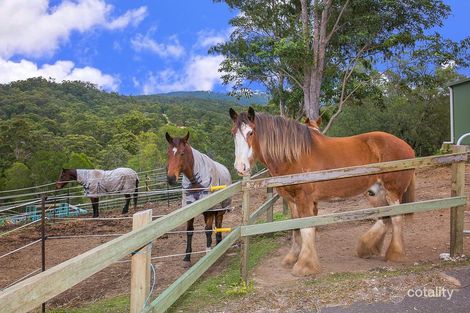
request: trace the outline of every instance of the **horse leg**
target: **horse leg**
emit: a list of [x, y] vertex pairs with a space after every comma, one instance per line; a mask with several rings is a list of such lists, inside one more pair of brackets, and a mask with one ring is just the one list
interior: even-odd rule
[[[382, 219], [378, 219], [372, 227], [364, 234], [360, 237], [357, 247], [357, 253], [359, 257], [364, 258], [369, 258], [373, 256], [380, 255], [383, 245], [386, 233], [389, 227], [390, 221], [389, 217]], [[379, 181], [370, 187], [366, 194], [368, 200], [371, 205], [375, 207], [384, 206], [388, 205], [386, 198], [386, 192], [381, 181]]]
[[194, 218], [187, 221], [187, 241], [186, 252], [185, 256], [183, 260], [184, 264], [183, 266], [186, 268], [188, 268], [189, 267], [191, 263], [190, 259], [192, 250], [192, 240], [194, 228]]
[[206, 245], [206, 251], [210, 251], [211, 250], [212, 240], [212, 227], [214, 219], [215, 213], [213, 212], [204, 212], [205, 224], [205, 230], [207, 242]]
[[374, 224], [366, 233], [362, 235], [359, 241], [357, 248], [357, 253], [360, 258], [371, 258], [369, 257], [380, 255], [383, 245], [386, 233], [389, 227], [389, 218], [381, 219], [383, 218], [377, 220]]
[[[391, 216], [392, 228], [392, 236], [391, 241], [386, 253], [385, 257], [387, 261], [397, 262], [401, 262], [406, 259], [405, 254], [403, 233], [402, 231], [403, 215], [397, 215], [392, 217]], [[400, 204], [399, 198], [402, 198], [392, 193], [387, 193], [387, 202], [391, 205], [395, 205]]]
[[92, 204], [93, 212], [93, 217], [96, 218], [94, 217], [99, 217], [99, 198], [90, 198]]
[[131, 195], [129, 194], [125, 194], [125, 206], [123, 207], [122, 214], [127, 214], [128, 212], [130, 202], [131, 198]]
[[135, 210], [137, 210], [138, 198], [138, 190], [139, 180], [136, 180], [136, 187], [133, 195], [134, 209]]
[[[294, 229], [292, 232], [292, 243], [291, 248], [289, 252], [284, 258], [282, 261], [281, 265], [286, 268], [292, 268], [297, 260], [300, 253], [300, 249], [302, 244], [302, 241], [299, 229]], [[291, 211], [291, 214], [292, 218], [298, 218], [298, 214], [297, 209], [295, 203], [291, 202], [288, 202], [288, 205]]]
[[[225, 212], [226, 211], [219, 211], [216, 213], [215, 220], [215, 224], [216, 228], [222, 228], [223, 217]], [[220, 243], [222, 240], [222, 233], [218, 232], [216, 234], [216, 245]]]
[[[300, 233], [302, 242], [299, 257], [292, 270], [292, 274], [295, 276], [306, 276], [318, 273], [320, 270], [320, 265], [316, 250], [315, 236], [316, 232], [315, 227], [307, 228], [300, 229]], [[302, 197], [302, 193], [297, 201], [297, 208], [299, 212], [299, 216], [302, 217], [313, 216], [315, 209], [315, 203], [304, 193]]]

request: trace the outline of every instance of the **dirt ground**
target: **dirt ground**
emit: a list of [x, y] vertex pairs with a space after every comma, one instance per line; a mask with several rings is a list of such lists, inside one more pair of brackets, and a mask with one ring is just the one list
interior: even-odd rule
[[[318, 252], [322, 266], [322, 272], [318, 277], [333, 272], [357, 272], [387, 267], [397, 268], [430, 261], [439, 261], [439, 254], [449, 250], [449, 209], [417, 214], [405, 222], [405, 241], [408, 260], [403, 264], [393, 264], [385, 262], [382, 258], [361, 259], [356, 256], [355, 249], [359, 236], [371, 226], [373, 221], [351, 222], [318, 228], [317, 244]], [[78, 285], [48, 302], [48, 307], [70, 307], [129, 292], [130, 284], [130, 263], [117, 263], [94, 275]], [[270, 255], [251, 273], [257, 290], [264, 290], [266, 296], [282, 288], [288, 288], [297, 284], [300, 279], [291, 275], [289, 270], [282, 268], [280, 264], [290, 245], [289, 235], [280, 238], [283, 243], [281, 248]], [[47, 236], [53, 236], [101, 234], [121, 234], [131, 230], [132, 220], [83, 221], [61, 221], [47, 224]], [[36, 244], [19, 252], [0, 259], [0, 288], [4, 288], [16, 280], [41, 267], [40, 244]], [[84, 238], [50, 239], [46, 240], [46, 267], [51, 267], [112, 239], [113, 237], [89, 237]], [[417, 177], [417, 200], [435, 199], [450, 196], [450, 167], [444, 167], [419, 171]], [[156, 295], [185, 271], [182, 265], [182, 256], [155, 260], [157, 275]], [[183, 253], [185, 249], [186, 233], [169, 234], [154, 241], [152, 256], [162, 256]], [[40, 238], [40, 226], [33, 226], [0, 239], [0, 255]], [[364, 197], [360, 196], [353, 198], [320, 203], [319, 215], [370, 207]], [[234, 196], [232, 205], [233, 210], [225, 215], [224, 226], [238, 226], [241, 220], [241, 196]], [[168, 207], [166, 202], [146, 204], [138, 209], [152, 208], [154, 215], [166, 214], [180, 207], [180, 201], [175, 201]], [[193, 251], [205, 251], [205, 235], [197, 232], [193, 239]], [[260, 191], [253, 194], [251, 202], [253, 210], [265, 201], [266, 195]], [[120, 217], [119, 208], [114, 211], [101, 213], [103, 217]], [[195, 229], [202, 230], [204, 226], [202, 215], [196, 218]], [[466, 192], [470, 187], [470, 166], [466, 166]], [[470, 240], [464, 240], [464, 253], [470, 254]], [[192, 256], [193, 263], [205, 254], [199, 253]], [[470, 229], [470, 218], [466, 214], [466, 229]], [[275, 207], [275, 211], [282, 211], [280, 200]], [[236, 304], [232, 309], [223, 311], [236, 312]], [[175, 230], [185, 230], [184, 224]], [[222, 267], [224, 263], [223, 259], [217, 266]], [[239, 305], [247, 305], [242, 300]], [[135, 212], [131, 211], [128, 216]]]

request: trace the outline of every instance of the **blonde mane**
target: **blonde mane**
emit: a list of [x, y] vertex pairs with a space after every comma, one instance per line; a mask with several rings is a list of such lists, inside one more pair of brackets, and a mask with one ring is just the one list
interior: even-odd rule
[[[260, 147], [260, 151], [261, 155], [264, 160], [271, 160], [277, 162], [292, 162], [300, 159], [301, 155], [310, 153], [313, 143], [312, 135], [309, 128], [305, 125], [301, 124], [296, 121], [279, 116], [274, 116], [262, 113], [256, 113], [255, 117], [256, 133]], [[249, 122], [247, 112], [241, 112], [237, 121], [238, 128], [243, 123], [247, 124]]]

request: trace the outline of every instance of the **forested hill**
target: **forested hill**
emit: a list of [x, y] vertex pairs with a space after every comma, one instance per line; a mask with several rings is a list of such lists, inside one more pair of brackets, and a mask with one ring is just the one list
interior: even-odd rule
[[235, 102], [241, 105], [261, 105], [266, 104], [270, 101], [270, 96], [263, 92], [255, 92], [249, 97], [242, 96], [238, 98], [230, 95], [208, 91], [187, 91], [185, 92], [173, 92], [161, 94], [158, 94], [154, 96], [142, 96], [151, 98], [157, 96], [160, 100], [162, 96], [163, 97], [172, 98], [176, 97], [181, 98], [187, 98], [194, 99], [194, 98], [206, 100], [211, 100]]
[[230, 134], [231, 122], [227, 112], [230, 107], [237, 107], [237, 103], [216, 97], [216, 99], [175, 95], [155, 96], [122, 96], [115, 93], [102, 92], [90, 84], [79, 82], [64, 82], [59, 84], [44, 79], [36, 78], [4, 85], [0, 85], [0, 188], [4, 190], [30, 186], [55, 181], [61, 167], [80, 168], [99, 168], [108, 169], [126, 165], [140, 171], [165, 166], [167, 144], [164, 135], [167, 131], [173, 135], [182, 135], [189, 131], [191, 145], [231, 168], [233, 163], [233, 140]]

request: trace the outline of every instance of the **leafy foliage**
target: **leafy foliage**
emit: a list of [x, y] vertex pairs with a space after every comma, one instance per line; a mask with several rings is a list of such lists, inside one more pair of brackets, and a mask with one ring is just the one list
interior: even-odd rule
[[34, 78], [0, 86], [0, 151], [2, 155], [0, 162], [0, 188], [4, 189], [29, 186], [55, 180], [61, 168], [97, 168], [108, 169], [123, 166], [128, 166], [140, 171], [166, 166], [167, 143], [164, 135], [167, 131], [176, 136], [183, 136], [189, 131], [191, 144], [231, 169], [233, 161], [233, 141], [230, 136], [231, 121], [228, 116], [228, 108], [238, 106], [235, 102], [224, 100], [215, 93], [213, 99], [208, 94], [206, 99], [193, 98], [184, 94], [180, 97], [167, 95], [143, 96], [121, 96], [114, 93], [106, 93], [99, 90], [91, 84], [79, 82], [64, 82], [60, 84], [40, 78]]

